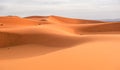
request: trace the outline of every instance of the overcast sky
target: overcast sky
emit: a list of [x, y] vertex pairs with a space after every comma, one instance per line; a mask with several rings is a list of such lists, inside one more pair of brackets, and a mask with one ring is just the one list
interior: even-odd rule
[[68, 17], [82, 18], [89, 19], [109, 19], [120, 18], [120, 0], [0, 0], [0, 15], [16, 15], [21, 16], [38, 15], [56, 15]]

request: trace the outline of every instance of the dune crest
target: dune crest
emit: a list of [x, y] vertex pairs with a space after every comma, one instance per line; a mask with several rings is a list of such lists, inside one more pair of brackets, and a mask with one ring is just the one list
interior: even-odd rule
[[91, 25], [81, 26], [75, 26], [71, 27], [72, 30], [72, 27], [74, 32], [80, 34], [78, 33], [87, 34], [110, 34], [108, 33], [113, 34], [120, 34], [120, 22], [112, 22], [108, 23], [104, 23]]
[[28, 25], [26, 26], [33, 25], [37, 25], [39, 22], [35, 20], [33, 20], [22, 18], [15, 16], [7, 16], [3, 17], [0, 17], [0, 23], [4, 24], [6, 26], [11, 26], [9, 25], [14, 26], [25, 26]]
[[50, 16], [49, 15], [48, 20], [52, 22], [60, 23], [73, 24], [83, 24], [96, 23], [104, 23], [102, 21], [92, 20], [79, 19], [69, 18], [62, 17], [58, 16]]

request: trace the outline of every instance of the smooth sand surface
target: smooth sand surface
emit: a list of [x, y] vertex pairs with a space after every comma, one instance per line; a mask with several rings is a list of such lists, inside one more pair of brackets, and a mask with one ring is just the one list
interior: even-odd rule
[[32, 16], [23, 18], [15, 16], [1, 16], [0, 19], [0, 70], [120, 70], [120, 22], [106, 22], [94, 20], [77, 19], [61, 17], [57, 16]]

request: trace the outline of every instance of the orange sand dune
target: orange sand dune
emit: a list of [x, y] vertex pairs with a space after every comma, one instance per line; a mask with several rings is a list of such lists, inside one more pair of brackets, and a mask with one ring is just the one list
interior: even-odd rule
[[54, 23], [61, 23], [74, 24], [83, 24], [96, 23], [104, 23], [101, 21], [94, 20], [90, 20], [78, 19], [68, 18], [56, 16], [49, 16], [48, 19], [48, 21], [50, 21]]
[[[56, 25], [42, 25], [40, 26], [36, 26], [30, 27], [24, 28], [26, 27], [20, 28], [14, 28], [8, 29], [10, 28], [1, 29], [0, 36], [1, 37], [0, 40], [0, 47], [13, 46], [18, 44], [18, 45], [22, 44], [27, 43], [28, 40], [28, 43], [35, 43], [33, 42], [41, 44], [45, 44], [47, 45], [46, 43], [49, 39], [50, 37], [50, 40], [54, 40], [56, 43], [58, 39], [58, 43], [59, 42], [61, 43], [62, 41], [64, 45], [64, 40], [67, 39], [68, 39], [67, 42], [72, 38], [73, 40], [76, 38], [72, 37], [74, 38], [70, 37], [74, 35], [72, 33], [71, 35], [71, 30], [64, 27], [60, 27]], [[55, 43], [51, 41], [48, 43], [52, 44], [52, 42], [54, 46]], [[68, 44], [69, 46], [69, 43]]]
[[95, 23], [103, 23], [103, 21], [92, 20], [78, 19], [68, 18], [57, 16], [27, 16], [29, 17], [24, 17], [26, 18], [36, 20], [49, 22], [50, 24], [50, 22], [53, 23], [59, 23], [57, 24], [61, 23], [74, 24], [82, 24], [86, 23], [84, 24]]
[[27, 18], [47, 18], [49, 16], [27, 16], [29, 17], [24, 17]]
[[120, 70], [120, 42], [120, 22], [105, 22], [93, 20], [89, 20], [77, 19], [67, 18], [56, 16], [33, 16], [22, 18], [15, 16], [1, 16], [0, 19], [0, 70]]
[[47, 21], [48, 16], [29, 16], [24, 18], [30, 19], [42, 21]]
[[[0, 32], [0, 47], [10, 46], [19, 43], [20, 41], [18, 41], [20, 37], [18, 34], [10, 34], [10, 33], [4, 33], [4, 32]], [[18, 41], [18, 42], [17, 41]]]
[[85, 25], [72, 26], [70, 27], [74, 29], [72, 30], [76, 33], [85, 34], [87, 33], [88, 34], [99, 34], [112, 33], [116, 33], [114, 34], [119, 33], [120, 33], [120, 22], [111, 22], [109, 23], [103, 23], [99, 24]]
[[0, 17], [0, 23], [1, 23], [6, 26], [12, 25], [16, 26], [20, 26], [23, 25], [21, 26], [30, 25], [36, 25], [40, 22], [33, 20], [27, 19], [14, 16], [7, 16], [3, 17]]

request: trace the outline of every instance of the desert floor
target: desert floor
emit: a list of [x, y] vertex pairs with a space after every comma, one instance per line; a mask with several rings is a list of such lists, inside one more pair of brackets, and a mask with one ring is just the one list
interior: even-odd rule
[[15, 16], [1, 16], [0, 19], [0, 70], [120, 70], [120, 22], [106, 22], [94, 20], [90, 20], [78, 19], [68, 18], [56, 16], [32, 16], [23, 18]]

